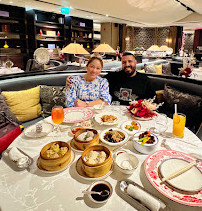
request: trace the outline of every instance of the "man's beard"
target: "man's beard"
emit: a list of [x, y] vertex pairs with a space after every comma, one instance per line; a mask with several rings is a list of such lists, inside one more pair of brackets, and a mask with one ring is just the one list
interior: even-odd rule
[[[125, 66], [127, 67], [124, 67], [123, 71], [128, 75], [126, 76], [130, 76], [129, 77], [133, 75], [135, 73], [136, 69], [135, 67], [130, 66]], [[133, 71], [129, 72], [125, 69], [130, 68], [132, 68], [130, 69]]]

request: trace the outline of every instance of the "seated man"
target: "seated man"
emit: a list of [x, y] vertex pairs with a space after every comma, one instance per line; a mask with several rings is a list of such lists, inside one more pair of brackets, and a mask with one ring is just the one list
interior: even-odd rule
[[[106, 75], [104, 77], [108, 80], [109, 84], [109, 90], [110, 94], [112, 97], [112, 101], [119, 101], [121, 105], [129, 105], [129, 102], [134, 100], [143, 99], [153, 98], [156, 95], [154, 89], [153, 89], [147, 76], [143, 74], [136, 71], [136, 65], [137, 63], [134, 55], [128, 52], [125, 52], [122, 57], [122, 70], [119, 72], [110, 72]], [[71, 76], [69, 76], [66, 81], [66, 87], [70, 86], [71, 82]]]

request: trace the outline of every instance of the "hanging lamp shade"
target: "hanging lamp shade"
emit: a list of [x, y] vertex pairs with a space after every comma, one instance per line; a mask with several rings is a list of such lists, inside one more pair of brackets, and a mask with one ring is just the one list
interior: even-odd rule
[[93, 50], [93, 52], [108, 53], [116, 53], [116, 52], [110, 45], [103, 43], [105, 44], [101, 44]]
[[168, 46], [164, 45], [163, 45], [158, 49], [161, 51], [166, 51], [164, 52], [168, 51], [169, 51], [169, 50]]
[[159, 47], [157, 45], [153, 45], [147, 50], [150, 51], [159, 51]]
[[89, 52], [84, 49], [83, 46], [77, 43], [71, 43], [68, 45], [60, 51], [61, 53], [76, 54], [89, 54]]

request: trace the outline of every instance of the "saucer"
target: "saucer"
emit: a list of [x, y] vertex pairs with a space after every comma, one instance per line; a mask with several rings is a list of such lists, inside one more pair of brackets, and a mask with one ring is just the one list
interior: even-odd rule
[[72, 150], [71, 152], [71, 159], [68, 165], [67, 165], [63, 168], [57, 171], [48, 171], [41, 168], [38, 162], [39, 157], [38, 160], [37, 158], [36, 165], [40, 172], [50, 174], [59, 173], [65, 170], [71, 165], [75, 158], [75, 154]]
[[82, 169], [81, 163], [82, 165], [81, 157], [77, 160], [76, 165], [76, 171], [78, 175], [79, 176], [83, 179], [90, 181], [98, 180], [102, 180], [108, 177], [113, 171], [113, 164], [110, 171], [105, 175], [101, 177], [93, 177], [95, 178], [88, 177]]

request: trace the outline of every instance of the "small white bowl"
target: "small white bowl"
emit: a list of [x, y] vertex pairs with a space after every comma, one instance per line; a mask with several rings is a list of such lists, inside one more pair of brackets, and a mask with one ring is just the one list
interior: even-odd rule
[[[106, 181], [103, 180], [97, 181], [93, 183], [92, 183], [88, 189], [88, 191], [98, 191], [95, 189], [97, 185], [97, 189], [99, 184], [100, 187], [107, 187], [102, 190], [108, 190], [110, 192], [108, 196], [103, 198], [105, 200], [97, 200], [90, 194], [88, 194], [89, 199], [95, 203], [99, 203], [98, 204], [107, 202], [110, 197], [111, 197], [113, 190], [113, 189], [110, 183]], [[100, 188], [99, 191], [102, 191]]]
[[94, 111], [96, 111], [98, 113], [103, 112], [104, 108], [105, 110], [105, 105], [97, 104], [99, 105], [94, 105], [93, 107]]
[[139, 138], [139, 135], [143, 133], [145, 131], [141, 131], [141, 132], [135, 134], [135, 136], [133, 136], [133, 145], [136, 150], [141, 153], [145, 154], [149, 154], [155, 151], [156, 149], [157, 151], [159, 141], [157, 136], [152, 133], [150, 134], [155, 137], [154, 138], [155, 142], [152, 144], [148, 144], [146, 143], [143, 145], [142, 146], [142, 142], [138, 142]]
[[116, 153], [116, 155], [115, 162], [117, 167], [122, 173], [127, 174], [132, 174], [137, 167], [139, 162], [138, 158], [134, 155], [131, 153], [129, 153], [124, 151], [120, 151]]
[[[118, 128], [108, 128], [110, 129], [103, 130], [100, 135], [100, 140], [104, 143], [110, 146], [118, 146], [123, 144], [127, 142], [128, 140], [128, 134], [124, 131]], [[117, 131], [122, 133], [122, 135], [123, 133], [125, 137], [124, 140], [121, 141], [116, 143], [110, 142], [104, 139], [105, 134], [110, 130], [112, 129], [113, 131]]]

